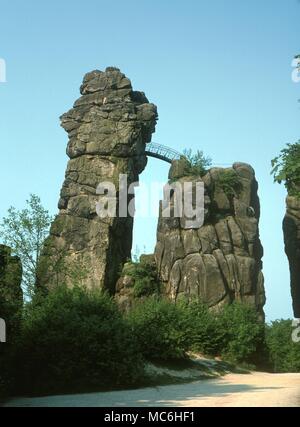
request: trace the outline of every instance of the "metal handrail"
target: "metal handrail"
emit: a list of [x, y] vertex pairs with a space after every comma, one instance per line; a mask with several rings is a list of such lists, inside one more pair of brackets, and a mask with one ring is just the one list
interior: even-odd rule
[[160, 159], [169, 163], [172, 163], [172, 161], [180, 159], [183, 155], [177, 151], [169, 147], [159, 144], [152, 142], [146, 145], [146, 150], [145, 152], [148, 156]]
[[[185, 157], [185, 155], [169, 147], [153, 142], [146, 144], [146, 148], [145, 153], [147, 156], [156, 158], [172, 164], [172, 161], [177, 160], [178, 160], [182, 157]], [[215, 163], [211, 166], [213, 167], [217, 167], [232, 166], [232, 164], [228, 163]]]

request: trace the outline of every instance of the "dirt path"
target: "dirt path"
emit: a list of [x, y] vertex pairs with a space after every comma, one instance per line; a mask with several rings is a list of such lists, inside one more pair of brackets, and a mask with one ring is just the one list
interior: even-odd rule
[[36, 407], [40, 406], [95, 407], [122, 407], [126, 406], [143, 407], [193, 406], [197, 407], [206, 406], [266, 406], [270, 407], [283, 406], [300, 406], [300, 374], [277, 374], [253, 373], [248, 375], [232, 374], [217, 379], [197, 381], [189, 384], [165, 386], [135, 390], [110, 392], [75, 395], [55, 396], [39, 398], [18, 398], [7, 402], [5, 406], [31, 406]]

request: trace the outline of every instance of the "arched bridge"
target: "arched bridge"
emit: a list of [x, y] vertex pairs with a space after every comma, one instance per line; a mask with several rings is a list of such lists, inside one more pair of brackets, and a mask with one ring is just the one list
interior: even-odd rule
[[145, 154], [148, 156], [156, 158], [162, 160], [171, 164], [173, 160], [178, 160], [184, 155], [169, 147], [159, 144], [152, 142], [148, 144], [146, 144], [146, 149]]
[[[178, 160], [182, 157], [186, 157], [181, 153], [171, 148], [157, 143], [152, 142], [147, 144], [146, 143], [146, 148], [145, 153], [147, 156], [159, 159], [171, 164], [173, 160]], [[232, 164], [230, 163], [215, 163], [211, 166], [214, 167], [225, 167], [232, 166]]]

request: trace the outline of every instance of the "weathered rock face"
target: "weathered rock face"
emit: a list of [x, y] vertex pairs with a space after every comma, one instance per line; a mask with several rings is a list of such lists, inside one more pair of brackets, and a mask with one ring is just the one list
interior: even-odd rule
[[300, 318], [300, 200], [296, 197], [288, 196], [286, 201], [287, 209], [283, 223], [283, 227], [285, 246], [285, 250], [289, 261], [291, 282], [291, 290], [293, 302], [294, 318]]
[[19, 258], [11, 255], [11, 249], [4, 245], [0, 245], [0, 318], [4, 318], [9, 326], [13, 322], [13, 318], [21, 307], [23, 302], [23, 295], [21, 287], [22, 275], [22, 266]]
[[[62, 127], [68, 132], [69, 138], [67, 153], [70, 158], [59, 202], [59, 213], [51, 228], [50, 236], [46, 243], [39, 270], [39, 286], [50, 286], [61, 283], [74, 284], [77, 280], [82, 281], [89, 287], [101, 287], [113, 292], [122, 266], [131, 254], [133, 219], [129, 217], [119, 217], [117, 208], [117, 218], [101, 218], [97, 215], [96, 206], [100, 196], [96, 194], [97, 186], [103, 182], [110, 182], [114, 184], [118, 193], [120, 189], [119, 182], [119, 174], [128, 174], [128, 185], [136, 181], [146, 165], [145, 144], [150, 141], [155, 128], [157, 113], [156, 107], [148, 101], [144, 93], [133, 91], [130, 80], [116, 68], [107, 68], [105, 72], [94, 71], [85, 75], [81, 89], [81, 96], [75, 103], [73, 108], [61, 117]], [[119, 201], [117, 196], [117, 207]]]
[[[212, 168], [203, 178], [191, 177], [180, 178], [178, 182], [203, 180], [205, 191], [205, 221], [203, 226], [199, 228], [186, 228], [187, 218], [164, 218], [162, 212], [162, 203], [159, 218], [155, 256], [160, 279], [163, 283], [164, 292], [173, 300], [177, 300], [182, 297], [191, 298], [197, 298], [211, 307], [216, 309], [224, 304], [237, 300], [250, 304], [256, 308], [260, 317], [264, 318], [263, 307], [265, 303], [264, 282], [262, 271], [262, 260], [263, 251], [260, 241], [258, 228], [260, 212], [259, 199], [257, 193], [258, 186], [253, 169], [248, 164], [237, 163], [231, 168], [226, 169]], [[239, 188], [231, 189], [228, 180], [224, 179], [224, 174], [236, 177], [239, 183]], [[169, 178], [173, 181], [178, 178], [178, 172], [181, 168], [173, 163]], [[174, 194], [171, 198], [171, 208], [175, 198]]]

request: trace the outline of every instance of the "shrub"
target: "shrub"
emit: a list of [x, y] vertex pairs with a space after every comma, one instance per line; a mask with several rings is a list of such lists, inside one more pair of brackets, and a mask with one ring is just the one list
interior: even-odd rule
[[242, 184], [238, 175], [235, 170], [230, 169], [232, 170], [225, 170], [221, 172], [220, 173], [216, 182], [216, 187], [221, 189], [226, 194], [229, 199], [232, 199], [233, 197], [237, 197], [241, 192], [243, 188]]
[[162, 360], [179, 359], [185, 357], [185, 353], [188, 349], [188, 339], [186, 335], [186, 321], [183, 309], [179, 306], [169, 301], [153, 297], [147, 299], [142, 302], [138, 303], [128, 315], [127, 318], [133, 332], [139, 342], [139, 347], [144, 357], [150, 360]]
[[280, 151], [280, 155], [272, 160], [272, 169], [271, 173], [274, 177], [274, 182], [281, 184], [283, 181], [286, 187], [289, 195], [293, 196], [300, 197], [300, 140], [293, 144], [287, 144], [286, 148]]
[[214, 313], [205, 305], [195, 301], [189, 303], [183, 302], [175, 304], [167, 300], [158, 299], [153, 297], [140, 302], [127, 316], [133, 332], [138, 339], [141, 352], [146, 359], [153, 360], [165, 360], [184, 358], [187, 351], [194, 351], [213, 356], [220, 355], [229, 362], [259, 365], [264, 361], [265, 354], [264, 339], [264, 324], [258, 320], [256, 311], [251, 307], [244, 304], [236, 303], [224, 307], [220, 313]]
[[187, 175], [196, 176], [201, 176], [205, 175], [212, 162], [210, 158], [205, 156], [203, 152], [198, 150], [195, 154], [192, 154], [192, 150], [190, 149], [188, 150], [184, 150], [183, 154], [190, 164], [190, 166], [186, 173]]
[[7, 364], [11, 357], [11, 353], [18, 335], [19, 333], [22, 316], [22, 306], [14, 294], [15, 301], [11, 300], [12, 299], [7, 300], [3, 298], [3, 294], [4, 293], [0, 292], [0, 317], [5, 319], [6, 327], [6, 343], [0, 343], [0, 397], [6, 396], [9, 385], [11, 381], [7, 374], [6, 370]]
[[107, 295], [97, 291], [88, 291], [78, 287], [71, 290], [62, 286], [50, 292], [48, 296], [43, 298], [37, 297], [26, 308], [20, 337], [10, 364], [10, 373], [16, 380], [14, 392], [21, 392], [35, 394], [63, 391], [81, 390], [86, 387], [98, 387], [126, 385], [134, 383], [142, 373], [142, 358], [136, 350], [137, 344], [126, 323], [122, 318], [115, 304]]
[[151, 263], [141, 262], [135, 262], [129, 261], [125, 266], [122, 272], [123, 277], [125, 275], [132, 277], [134, 280], [134, 286], [133, 293], [136, 298], [154, 295], [155, 294], [159, 294], [160, 289], [159, 282], [157, 276], [156, 268]]
[[184, 326], [185, 324], [185, 333], [188, 339], [189, 347], [190, 351], [200, 352], [206, 355], [216, 356], [220, 353], [223, 345], [224, 333], [220, 327], [220, 323], [217, 315], [209, 310], [208, 306], [197, 301], [193, 301], [188, 304], [184, 304], [183, 308], [185, 319]]
[[244, 363], [257, 365], [261, 363], [264, 355], [264, 324], [258, 320], [257, 313], [253, 307], [240, 303], [233, 303], [233, 304], [225, 306], [219, 316], [220, 327], [223, 338], [223, 348], [221, 353], [224, 358], [235, 363]]
[[292, 335], [293, 329], [291, 320], [278, 320], [271, 323], [271, 325], [267, 325], [266, 330], [266, 340], [269, 352], [270, 360], [272, 364], [274, 371], [283, 373], [286, 372], [300, 372], [300, 342], [297, 343], [292, 341]]

